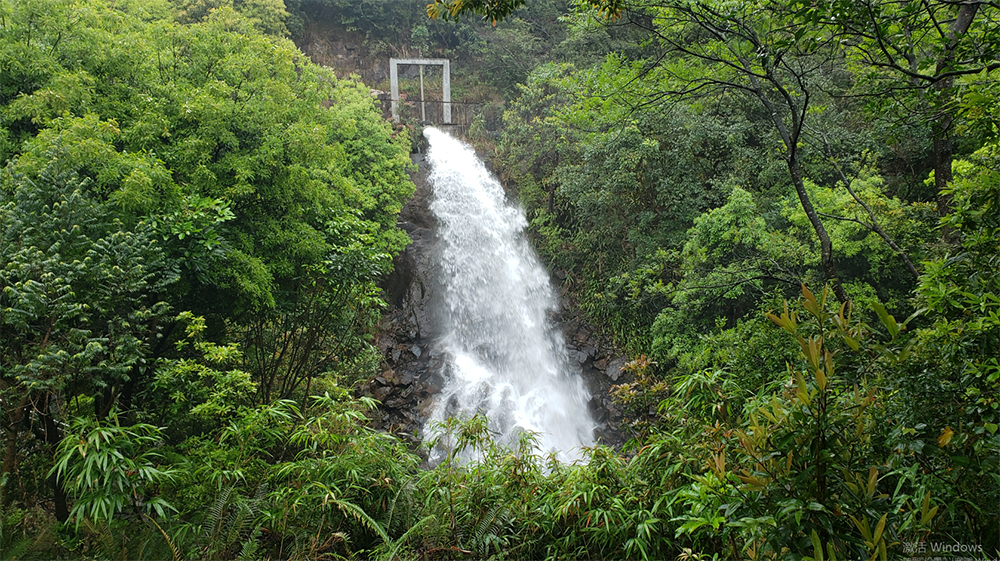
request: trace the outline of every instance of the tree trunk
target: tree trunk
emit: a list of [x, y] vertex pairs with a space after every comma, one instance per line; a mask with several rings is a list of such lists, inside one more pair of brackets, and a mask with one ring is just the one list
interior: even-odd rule
[[[797, 103], [776, 77], [769, 74], [767, 80], [776, 91], [781, 95], [791, 119], [790, 128], [786, 124], [777, 108], [765, 92], [760, 80], [748, 69], [749, 79], [754, 93], [768, 111], [786, 149], [785, 159], [799, 200], [821, 244], [821, 267], [827, 282], [831, 282], [835, 295], [840, 303], [845, 303], [849, 300], [836, 272], [832, 257], [832, 242], [805, 189], [803, 175], [798, 163], [798, 143], [803, 127], [803, 121], [809, 101], [808, 91], [804, 91], [801, 101]], [[743, 60], [745, 68], [751, 68], [750, 62]]]
[[17, 461], [17, 441], [18, 435], [17, 424], [14, 420], [14, 415], [9, 413], [10, 425], [6, 428], [5, 449], [1, 477], [8, 477], [8, 481], [0, 489], [0, 507], [6, 507], [8, 504], [8, 496], [7, 488], [11, 483], [9, 478], [14, 472]]
[[790, 150], [787, 158], [787, 162], [794, 186], [802, 207], [806, 214], [821, 244], [821, 266], [826, 280], [832, 284], [833, 291], [839, 302], [846, 303], [849, 299], [837, 275], [832, 258], [832, 242], [821, 220], [812, 204], [804, 185], [803, 177], [797, 161], [796, 153]]
[[[56, 410], [58, 406], [55, 394], [51, 392], [46, 396], [42, 413], [44, 424], [45, 443], [50, 447], [53, 459], [63, 436], [55, 420]], [[46, 479], [52, 488], [56, 519], [63, 524], [69, 517], [68, 503], [66, 494], [57, 480], [55, 472]]]
[[948, 132], [951, 127], [951, 118], [946, 112], [942, 111], [932, 128], [932, 132], [934, 143], [934, 190], [937, 195], [937, 202], [938, 216], [944, 217], [951, 214], [951, 195], [944, 192], [952, 181], [951, 168], [953, 145]]
[[[931, 124], [932, 148], [934, 163], [934, 183], [936, 203], [936, 207], [939, 218], [944, 218], [952, 212], [952, 195], [946, 192], [953, 180], [952, 168], [953, 160], [953, 141], [950, 135], [953, 123], [953, 119], [948, 106], [951, 101], [953, 81], [950, 77], [936, 82], [933, 86], [935, 98], [931, 101], [934, 119]], [[946, 225], [942, 225], [940, 233], [942, 241], [949, 242], [953, 239], [952, 229]], [[945, 67], [945, 59], [938, 62], [939, 71]]]
[[[951, 195], [942, 193], [952, 181], [953, 142], [950, 135], [953, 124], [953, 118], [951, 105], [954, 95], [954, 77], [946, 77], [933, 83], [935, 112], [932, 133], [937, 204], [938, 215], [943, 217], [951, 213], [952, 203]], [[961, 38], [967, 33], [977, 14], [979, 7], [978, 3], [964, 3], [960, 8], [946, 35], [948, 43], [936, 64], [936, 74], [940, 76], [950, 71], [955, 63], [956, 51]], [[949, 232], [944, 232], [946, 239]]]
[[[19, 426], [24, 418], [24, 411], [28, 404], [28, 396], [26, 392], [21, 398], [17, 406], [7, 410], [8, 423], [5, 432], [5, 449], [0, 477], [7, 476], [8, 478], [16, 471], [18, 461], [17, 452], [17, 441], [19, 434]], [[7, 484], [0, 488], [0, 507], [7, 507], [9, 495], [7, 489], [11, 483], [9, 479]], [[7, 389], [7, 385], [1, 382], [3, 389]]]

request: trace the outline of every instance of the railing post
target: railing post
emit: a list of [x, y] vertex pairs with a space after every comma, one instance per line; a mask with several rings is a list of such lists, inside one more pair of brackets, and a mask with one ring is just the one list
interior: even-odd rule
[[452, 124], [451, 105], [450, 76], [450, 61], [444, 58], [443, 63], [443, 120], [445, 124]]
[[405, 59], [389, 58], [390, 70], [390, 100], [392, 117], [394, 121], [399, 121], [398, 103], [400, 97], [398, 75], [398, 66], [402, 64], [412, 64], [421, 66], [421, 107], [422, 119], [426, 120], [424, 108], [423, 75], [423, 66], [428, 65], [443, 66], [442, 90], [443, 104], [442, 119], [445, 124], [452, 124], [450, 77], [450, 61], [446, 59]]
[[392, 119], [397, 122], [399, 121], [398, 107], [399, 95], [398, 72], [398, 59], [390, 58], [390, 100]]

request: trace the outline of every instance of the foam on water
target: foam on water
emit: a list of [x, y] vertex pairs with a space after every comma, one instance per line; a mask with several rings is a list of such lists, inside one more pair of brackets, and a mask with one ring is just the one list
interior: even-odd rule
[[442, 348], [447, 356], [444, 386], [434, 406], [424, 432], [433, 438], [433, 424], [449, 417], [470, 417], [476, 413], [485, 414], [500, 443], [513, 444], [522, 429], [537, 432], [542, 452], [556, 452], [560, 461], [578, 460], [581, 447], [593, 444], [594, 423], [586, 408], [589, 397], [579, 374], [571, 372], [562, 336], [549, 319], [558, 304], [548, 276], [525, 237], [526, 220], [521, 209], [506, 202], [502, 188], [469, 146], [437, 129], [427, 128], [424, 133], [430, 143], [427, 159], [431, 167], [429, 179], [434, 192], [430, 208], [439, 223], [441, 284], [443, 288]]

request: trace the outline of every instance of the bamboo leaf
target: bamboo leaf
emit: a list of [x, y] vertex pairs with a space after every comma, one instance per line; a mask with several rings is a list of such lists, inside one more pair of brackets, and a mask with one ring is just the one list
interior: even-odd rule
[[814, 557], [815, 561], [824, 561], [824, 556], [822, 546], [817, 533], [815, 529], [813, 529], [810, 534], [810, 540], [812, 543], [814, 550]]
[[867, 543], [871, 543], [873, 540], [871, 531], [867, 521], [867, 517], [863, 515], [860, 520], [856, 518], [852, 515], [848, 515], [852, 521], [859, 530], [861, 532], [862, 536]]
[[809, 395], [807, 384], [801, 371], [796, 371], [795, 375], [797, 387], [797, 395], [802, 403], [808, 406], [811, 402]]
[[825, 391], [827, 384], [827, 378], [825, 374], [822, 369], [817, 369], [815, 372], [818, 386], [821, 391]]
[[801, 283], [801, 287], [802, 293], [807, 302], [818, 305], [818, 301], [812, 292], [808, 289], [804, 283]]
[[936, 506], [931, 508], [926, 517], [922, 519], [921, 526], [925, 525], [931, 521], [936, 514], [940, 506]]
[[873, 542], [877, 544], [881, 541], [882, 535], [886, 524], [887, 518], [887, 512], [881, 518], [877, 524], [873, 536]]
[[893, 316], [891, 316], [880, 302], [876, 301], [872, 303], [872, 305], [881, 321], [888, 331], [893, 340], [896, 338], [899, 332], [899, 328], [896, 321]]

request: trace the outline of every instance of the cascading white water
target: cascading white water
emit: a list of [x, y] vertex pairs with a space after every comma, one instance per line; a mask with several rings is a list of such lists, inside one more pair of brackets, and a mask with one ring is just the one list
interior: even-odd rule
[[536, 432], [543, 452], [555, 452], [564, 463], [580, 458], [581, 447], [592, 445], [595, 425], [587, 410], [588, 395], [580, 375], [570, 372], [564, 340], [548, 317], [558, 304], [547, 275], [525, 237], [526, 219], [520, 209], [506, 203], [502, 188], [469, 146], [437, 129], [427, 128], [424, 133], [429, 142], [427, 160], [431, 166], [429, 180], [434, 192], [430, 208], [439, 222], [440, 272], [443, 293], [441, 345], [446, 355], [445, 384], [432, 410], [425, 434], [433, 434], [433, 424], [449, 417], [470, 417], [476, 413], [485, 414], [500, 443], [513, 444], [520, 429]]

